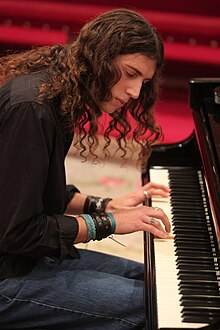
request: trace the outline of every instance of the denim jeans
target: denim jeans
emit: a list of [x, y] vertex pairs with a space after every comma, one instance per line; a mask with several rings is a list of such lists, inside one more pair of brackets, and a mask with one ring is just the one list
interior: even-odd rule
[[81, 259], [66, 259], [59, 266], [51, 258], [44, 258], [39, 262], [30, 274], [21, 277], [6, 279], [0, 282], [0, 329], [32, 329], [36, 328], [43, 329], [63, 330], [82, 329], [90, 330], [97, 329], [107, 330], [136, 329], [144, 329], [144, 321], [145, 317], [144, 308], [144, 269], [143, 264], [113, 256], [96, 252], [80, 249]]

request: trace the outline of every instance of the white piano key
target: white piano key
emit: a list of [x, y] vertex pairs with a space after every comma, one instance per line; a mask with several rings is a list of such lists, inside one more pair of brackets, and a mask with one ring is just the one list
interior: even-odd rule
[[[197, 329], [208, 324], [202, 323], [189, 323], [183, 322], [181, 314], [182, 307], [180, 305], [180, 294], [178, 290], [178, 285], [179, 281], [177, 277], [176, 261], [174, 241], [171, 234], [171, 238], [165, 239], [154, 238], [155, 261], [156, 277], [158, 320], [158, 329], [165, 327], [182, 328], [193, 328]], [[169, 186], [168, 171], [167, 169], [158, 168], [150, 169], [150, 181], [164, 184]], [[152, 206], [156, 206], [162, 208], [167, 215], [171, 222], [171, 229], [172, 227], [172, 216], [170, 198], [152, 197]]]

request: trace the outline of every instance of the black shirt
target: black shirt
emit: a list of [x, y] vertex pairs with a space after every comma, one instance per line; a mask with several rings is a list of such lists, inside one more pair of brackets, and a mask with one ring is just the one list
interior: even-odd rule
[[79, 255], [73, 244], [78, 232], [78, 224], [75, 218], [63, 214], [68, 202], [68, 194], [77, 189], [69, 185], [67, 194], [64, 163], [66, 155], [71, 144], [72, 137], [64, 140], [58, 113], [58, 105], [55, 101], [39, 103], [38, 98], [38, 85], [48, 77], [44, 74], [34, 74], [32, 75], [21, 75], [11, 80], [0, 88], [0, 213], [0, 279], [22, 275], [30, 271], [34, 266], [39, 258], [46, 256], [54, 257], [58, 262], [68, 256], [78, 259]]

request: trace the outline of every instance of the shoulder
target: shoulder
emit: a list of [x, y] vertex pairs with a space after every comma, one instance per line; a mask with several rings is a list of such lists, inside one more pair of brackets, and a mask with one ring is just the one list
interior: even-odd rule
[[36, 143], [40, 143], [40, 141], [44, 141], [48, 147], [48, 150], [52, 150], [52, 141], [56, 131], [56, 122], [53, 110], [53, 101], [49, 102], [38, 102], [38, 87], [44, 80], [44, 75], [21, 75], [12, 79], [0, 88], [0, 135], [2, 136], [2, 140], [8, 136], [9, 132], [13, 132], [13, 140], [17, 139], [19, 141], [35, 141]]
[[49, 78], [47, 74], [45, 73], [35, 73], [37, 74], [20, 75], [16, 77], [11, 81], [10, 92], [10, 100], [11, 106], [21, 103], [28, 102], [34, 102], [39, 103], [38, 97], [39, 95], [39, 86], [43, 83], [47, 82]]
[[49, 82], [49, 77], [47, 73], [43, 72], [41, 73], [32, 74], [24, 75], [20, 75], [12, 79], [0, 88], [0, 122], [1, 122], [11, 115], [15, 116], [16, 114], [20, 116], [32, 116], [38, 117], [39, 120], [43, 118], [54, 123], [55, 118], [56, 106], [52, 100], [50, 101], [39, 102], [39, 86], [43, 83]]

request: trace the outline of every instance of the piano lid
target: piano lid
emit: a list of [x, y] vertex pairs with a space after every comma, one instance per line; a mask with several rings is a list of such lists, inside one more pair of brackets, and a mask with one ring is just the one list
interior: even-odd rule
[[190, 81], [190, 107], [191, 107], [194, 119], [196, 131], [196, 135], [201, 155], [210, 198], [210, 202], [214, 216], [217, 238], [220, 246], [220, 101], [220, 95], [219, 97], [220, 89], [220, 78], [195, 78]]

